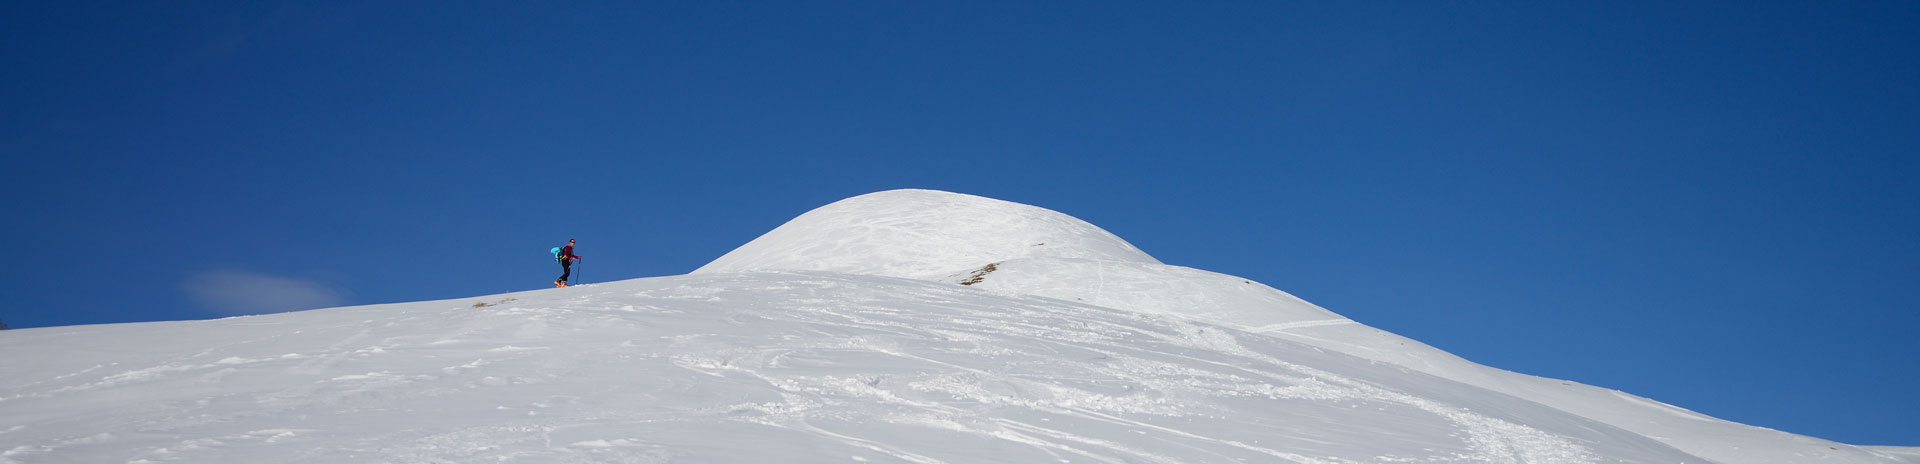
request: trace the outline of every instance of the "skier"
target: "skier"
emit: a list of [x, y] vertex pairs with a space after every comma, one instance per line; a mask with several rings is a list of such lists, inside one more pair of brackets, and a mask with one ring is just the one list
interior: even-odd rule
[[568, 287], [567, 281], [571, 274], [571, 261], [581, 259], [581, 257], [573, 253], [575, 243], [575, 239], [570, 239], [567, 245], [556, 254], [556, 258], [562, 266], [564, 272], [554, 283], [556, 287]]

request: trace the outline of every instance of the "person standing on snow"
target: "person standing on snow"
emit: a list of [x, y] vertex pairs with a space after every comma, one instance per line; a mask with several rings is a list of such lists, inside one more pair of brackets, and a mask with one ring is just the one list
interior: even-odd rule
[[556, 287], [568, 287], [567, 281], [571, 274], [571, 261], [582, 259], [573, 253], [575, 243], [575, 239], [570, 239], [567, 245], [559, 251], [556, 257], [563, 269], [563, 273], [554, 283]]

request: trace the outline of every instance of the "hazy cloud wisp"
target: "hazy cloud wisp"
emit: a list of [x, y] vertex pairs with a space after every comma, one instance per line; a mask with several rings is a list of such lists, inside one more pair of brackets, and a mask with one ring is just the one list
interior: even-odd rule
[[190, 276], [183, 285], [185, 292], [196, 302], [206, 308], [222, 314], [233, 315], [266, 314], [345, 305], [345, 292], [318, 282], [240, 271], [222, 270], [202, 272]]

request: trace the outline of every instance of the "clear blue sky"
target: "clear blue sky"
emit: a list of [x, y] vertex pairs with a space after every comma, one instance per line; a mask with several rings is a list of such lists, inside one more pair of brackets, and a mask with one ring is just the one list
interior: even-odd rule
[[1858, 444], [1920, 445], [1920, 93], [1920, 2], [1595, 2], [1583, 5], [1284, 2], [566, 2], [561, 6], [500, 2], [179, 2], [10, 2], [0, 8], [0, 240], [11, 257], [0, 269], [0, 320], [17, 328], [212, 317], [308, 304], [357, 304], [447, 298], [546, 287], [557, 272], [546, 250], [576, 236], [588, 282], [685, 273], [812, 207], [864, 192], [911, 187], [956, 191], [1049, 207], [1103, 226], [1166, 262], [1254, 278], [1364, 322], [1499, 368], [1616, 388], [1736, 421]]

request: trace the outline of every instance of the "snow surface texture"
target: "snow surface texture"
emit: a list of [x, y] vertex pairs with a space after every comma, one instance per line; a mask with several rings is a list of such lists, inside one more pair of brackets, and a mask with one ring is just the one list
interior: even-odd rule
[[1726, 422], [1619, 392], [1491, 369], [1359, 324], [1254, 281], [1160, 263], [1109, 233], [1057, 212], [976, 197], [929, 191], [891, 191], [857, 197], [806, 214], [691, 274], [466, 299], [341, 308], [218, 320], [26, 329], [0, 335], [0, 463], [493, 462], [1193, 462], [1410, 463], [1471, 462], [1596, 463], [1801, 462], [1920, 463], [1920, 449], [1851, 446]]

